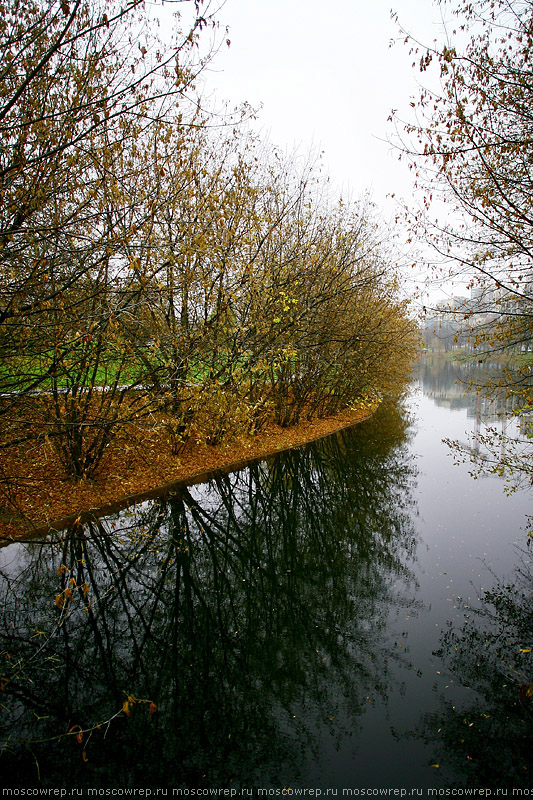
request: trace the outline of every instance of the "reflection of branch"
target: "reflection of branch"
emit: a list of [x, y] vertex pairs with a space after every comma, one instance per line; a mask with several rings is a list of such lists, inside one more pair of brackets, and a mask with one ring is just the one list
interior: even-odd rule
[[[279, 717], [305, 701], [323, 719], [325, 707], [341, 704], [353, 730], [369, 693], [387, 698], [392, 684], [388, 666], [396, 657], [382, 635], [387, 606], [408, 603], [396, 578], [413, 580], [405, 554], [410, 554], [414, 535], [411, 518], [406, 515], [413, 469], [400, 446], [406, 434], [402, 417], [393, 415], [388, 433], [386, 413], [365, 428], [251, 467], [224, 479], [213, 480], [199, 495], [187, 489], [111, 519], [71, 529], [50, 561], [32, 562], [32, 572], [11, 587], [10, 597], [26, 598], [30, 586], [42, 588], [44, 610], [38, 624], [52, 628], [60, 620], [65, 639], [55, 638], [49, 654], [68, 666], [61, 675], [65, 685], [50, 680], [46, 663], [30, 662], [28, 692], [37, 704], [43, 696], [59, 697], [59, 706], [68, 692], [70, 710], [52, 714], [42, 737], [28, 734], [35, 746], [64, 737], [64, 717], [76, 724], [69, 732], [85, 742], [98, 725], [107, 726], [117, 717], [124, 686], [156, 701], [161, 710], [156, 741], [167, 741], [181, 779], [192, 763], [218, 764], [234, 747], [233, 760], [253, 745], [268, 764], [279, 751], [285, 760], [298, 759], [302, 740], [314, 748], [315, 730], [312, 721], [281, 731]], [[88, 582], [90, 603], [74, 603], [69, 597], [60, 616], [50, 604], [50, 580], [58, 561], [63, 584]], [[8, 624], [21, 637], [13, 648], [23, 654], [34, 622], [28, 604], [17, 607]], [[142, 765], [146, 730], [133, 724], [127, 726], [127, 746], [137, 746]], [[36, 724], [30, 713], [14, 726]]]
[[468, 787], [482, 784], [490, 788], [530, 786], [533, 751], [531, 733], [532, 706], [530, 701], [531, 673], [525, 665], [530, 664], [533, 630], [532, 577], [529, 553], [523, 551], [523, 564], [516, 570], [510, 585], [497, 584], [495, 589], [485, 592], [478, 608], [468, 606], [470, 613], [461, 628], [451, 628], [441, 635], [441, 649], [436, 653], [453, 673], [455, 682], [470, 689], [470, 700], [457, 709], [443, 698], [439, 711], [425, 715], [420, 736], [442, 752], [439, 757], [455, 767], [457, 775], [463, 777]]

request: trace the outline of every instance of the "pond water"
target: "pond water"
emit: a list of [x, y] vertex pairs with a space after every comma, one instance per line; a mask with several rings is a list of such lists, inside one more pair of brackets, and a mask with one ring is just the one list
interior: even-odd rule
[[199, 485], [38, 542], [11, 545], [0, 550], [0, 587], [3, 616], [0, 626], [0, 786], [21, 789], [28, 787], [114, 790], [117, 796], [132, 788], [184, 796], [229, 790], [242, 797], [345, 794], [401, 789], [426, 797], [432, 790], [532, 787], [533, 610], [527, 513], [531, 512], [531, 495], [522, 489], [507, 497], [504, 478], [471, 478], [468, 465], [458, 465], [443, 436], [464, 440], [490, 420], [491, 410], [455, 385], [458, 367], [427, 361], [405, 404], [384, 406], [368, 421], [327, 439]]

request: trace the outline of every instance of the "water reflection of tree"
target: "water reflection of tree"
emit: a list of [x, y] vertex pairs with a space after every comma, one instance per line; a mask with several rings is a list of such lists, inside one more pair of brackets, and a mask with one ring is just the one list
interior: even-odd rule
[[461, 776], [460, 787], [511, 788], [530, 788], [533, 784], [533, 578], [530, 563], [526, 560], [523, 567], [517, 571], [516, 581], [485, 593], [481, 607], [472, 611], [461, 630], [450, 628], [443, 636], [439, 654], [453, 674], [476, 698], [461, 706], [455, 706], [443, 699], [439, 710], [425, 717], [422, 738], [435, 744], [438, 762], [445, 766], [452, 766], [455, 775]]
[[233, 779], [251, 785], [297, 776], [305, 755], [318, 747], [317, 731], [342, 735], [330, 718], [341, 712], [353, 731], [368, 700], [386, 696], [392, 681], [387, 669], [393, 652], [383, 633], [389, 608], [407, 603], [414, 538], [408, 507], [414, 472], [404, 449], [406, 422], [398, 410], [390, 407], [361, 427], [216, 480], [207, 486], [185, 489], [112, 520], [95, 521], [72, 529], [53, 545], [42, 545], [39, 557], [27, 560], [20, 575], [5, 575], [1, 673], [5, 714], [3, 762], [15, 785], [23, 779], [28, 786], [28, 760], [38, 762], [42, 779], [52, 785], [226, 785]]
[[[478, 364], [472, 361], [448, 361], [440, 357], [425, 356], [418, 364], [418, 375], [425, 394], [434, 400], [437, 405], [453, 409], [466, 408], [468, 415], [486, 423], [498, 420], [504, 415], [511, 415], [519, 405], [518, 399], [504, 390], [497, 391], [497, 385], [503, 371], [498, 364]], [[494, 389], [490, 396], [486, 396], [486, 387], [491, 384]], [[485, 393], [481, 394], [475, 390], [479, 387], [483, 387]]]
[[478, 365], [474, 362], [448, 362], [440, 358], [425, 356], [419, 366], [419, 378], [425, 393], [434, 400], [437, 405], [453, 409], [466, 407], [468, 416], [474, 420], [474, 428], [467, 441], [445, 439], [455, 456], [458, 463], [471, 463], [473, 476], [495, 474], [505, 478], [510, 491], [533, 485], [533, 420], [530, 413], [525, 415], [521, 395], [510, 391], [502, 384], [503, 368], [498, 363]]

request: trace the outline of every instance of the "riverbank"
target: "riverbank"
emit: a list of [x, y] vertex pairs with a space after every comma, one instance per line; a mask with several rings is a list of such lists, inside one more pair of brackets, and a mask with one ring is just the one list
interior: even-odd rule
[[76, 483], [65, 478], [51, 452], [18, 452], [3, 468], [4, 474], [18, 476], [9, 492], [5, 494], [0, 511], [0, 541], [18, 540], [44, 534], [51, 529], [60, 529], [89, 514], [100, 516], [166, 492], [176, 483], [192, 484], [206, 480], [217, 470], [231, 471], [251, 462], [323, 437], [364, 420], [374, 412], [375, 407], [363, 406], [349, 409], [333, 417], [302, 422], [290, 429], [271, 424], [257, 436], [242, 436], [214, 447], [190, 441], [179, 456], [172, 455], [162, 432], [141, 432], [137, 441], [132, 431], [116, 438], [107, 450], [99, 471], [92, 479]]

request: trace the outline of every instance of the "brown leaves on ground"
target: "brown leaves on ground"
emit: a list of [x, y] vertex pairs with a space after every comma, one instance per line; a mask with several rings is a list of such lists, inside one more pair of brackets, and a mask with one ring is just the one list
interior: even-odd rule
[[147, 431], [131, 427], [123, 430], [108, 447], [97, 474], [89, 480], [74, 482], [66, 477], [51, 447], [44, 442], [39, 445], [33, 443], [8, 451], [2, 467], [5, 476], [16, 476], [0, 499], [0, 540], [20, 539], [37, 532], [42, 533], [49, 527], [58, 527], [71, 523], [84, 512], [109, 513], [119, 504], [135, 501], [165, 485], [204, 477], [212, 471], [240, 466], [243, 462], [270, 455], [327, 435], [362, 420], [369, 415], [368, 407], [340, 413], [334, 417], [303, 422], [291, 428], [282, 428], [272, 423], [256, 436], [241, 436], [232, 441], [214, 446], [198, 443], [192, 437], [179, 456], [172, 455], [167, 432], [161, 429]]

